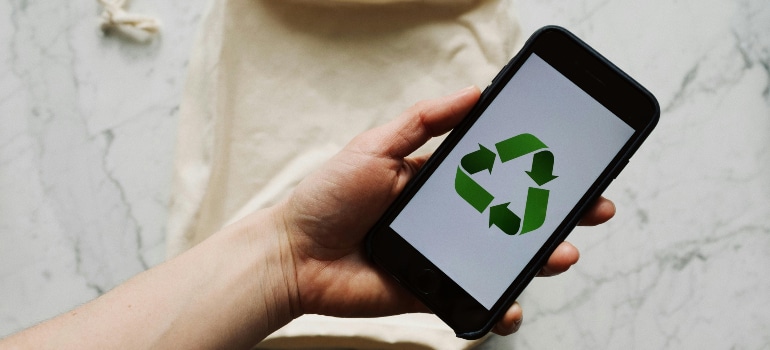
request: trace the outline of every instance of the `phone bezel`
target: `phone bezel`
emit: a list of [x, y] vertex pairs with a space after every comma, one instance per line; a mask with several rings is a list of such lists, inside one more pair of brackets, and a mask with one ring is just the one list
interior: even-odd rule
[[[498, 74], [465, 119], [455, 128], [369, 233], [366, 240], [366, 252], [372, 260], [383, 268], [414, 294], [455, 331], [459, 338], [476, 339], [489, 332], [496, 322], [535, 276], [553, 251], [566, 237], [577, 224], [581, 216], [601, 194], [656, 125], [659, 117], [659, 106], [652, 94], [610, 62], [564, 28], [549, 25], [537, 31], [527, 42], [519, 53]], [[533, 52], [611, 111], [635, 130], [633, 134], [560, 224], [489, 311], [485, 308], [400, 236], [390, 228], [390, 224], [487, 108]], [[438, 287], [427, 293], [418, 286], [420, 274], [428, 270], [436, 274]]]

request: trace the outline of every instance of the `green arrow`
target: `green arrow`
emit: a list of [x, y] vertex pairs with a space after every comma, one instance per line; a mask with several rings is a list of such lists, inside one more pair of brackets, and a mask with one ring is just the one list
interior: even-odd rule
[[497, 143], [495, 146], [502, 162], [506, 162], [527, 154], [548, 147], [532, 134], [524, 133]]
[[457, 193], [479, 212], [482, 213], [494, 199], [494, 196], [492, 195], [479, 185], [458, 166], [455, 182], [455, 189]]
[[461, 160], [462, 168], [466, 170], [471, 175], [483, 170], [488, 170], [490, 174], [493, 167], [496, 154], [479, 143], [480, 149], [464, 156]]
[[501, 229], [505, 233], [509, 235], [515, 235], [518, 231], [520, 227], [521, 219], [514, 213], [507, 208], [510, 202], [490, 207], [489, 226], [490, 227], [494, 225]]
[[537, 229], [544, 223], [546, 215], [549, 195], [549, 191], [544, 189], [530, 187], [528, 191], [527, 200], [525, 210], [522, 230], [522, 234], [530, 232]]
[[558, 177], [553, 175], [554, 155], [549, 151], [542, 151], [537, 153], [533, 156], [532, 169], [533, 170], [525, 172], [540, 186], [541, 186]]

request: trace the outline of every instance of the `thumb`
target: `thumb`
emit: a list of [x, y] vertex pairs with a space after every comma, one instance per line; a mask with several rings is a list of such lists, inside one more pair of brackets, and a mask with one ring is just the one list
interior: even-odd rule
[[424, 144], [431, 138], [444, 134], [453, 128], [464, 118], [480, 97], [480, 90], [475, 86], [470, 86], [452, 94], [439, 98], [419, 102], [410, 108], [394, 120], [365, 134], [371, 145], [375, 146], [376, 153], [395, 159], [406, 157]]

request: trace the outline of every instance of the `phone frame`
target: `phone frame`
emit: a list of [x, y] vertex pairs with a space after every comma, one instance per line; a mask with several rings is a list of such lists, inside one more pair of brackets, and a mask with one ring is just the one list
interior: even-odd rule
[[[580, 219], [627, 163], [658, 122], [660, 111], [658, 103], [652, 94], [581, 40], [565, 29], [557, 26], [547, 26], [534, 33], [521, 50], [501, 71], [484, 91], [480, 99], [467, 116], [448, 136], [368, 234], [365, 245], [369, 257], [415, 295], [455, 331], [458, 338], [477, 339], [489, 332], [498, 320], [535, 276], [556, 248], [576, 226]], [[488, 107], [533, 52], [634, 129], [634, 133], [616, 155], [534, 256], [501, 296], [490, 310], [486, 309], [398, 234], [389, 227], [391, 223]]]

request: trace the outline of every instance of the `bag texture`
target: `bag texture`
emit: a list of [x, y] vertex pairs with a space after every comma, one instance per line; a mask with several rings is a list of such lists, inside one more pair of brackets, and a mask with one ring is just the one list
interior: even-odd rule
[[[295, 185], [339, 150], [356, 135], [391, 119], [419, 100], [441, 96], [471, 84], [485, 87], [520, 46], [520, 35], [511, 0], [470, 1], [466, 0], [220, 0], [211, 2], [192, 54], [180, 114], [172, 198], [167, 237], [168, 257], [175, 256], [248, 213], [276, 203], [289, 194]], [[305, 315], [272, 335], [261, 345], [275, 348], [322, 347], [463, 349], [475, 343], [455, 338], [451, 330], [433, 315], [406, 315], [362, 320]], [[417, 152], [431, 152], [440, 140], [433, 140]]]

